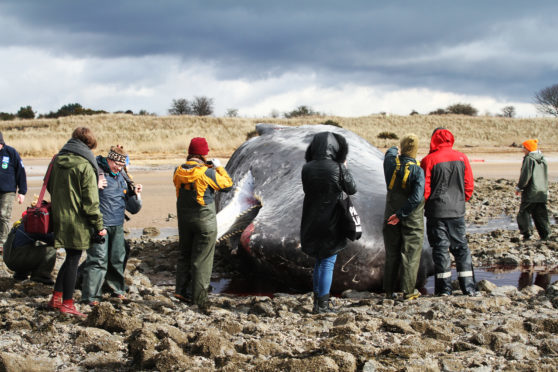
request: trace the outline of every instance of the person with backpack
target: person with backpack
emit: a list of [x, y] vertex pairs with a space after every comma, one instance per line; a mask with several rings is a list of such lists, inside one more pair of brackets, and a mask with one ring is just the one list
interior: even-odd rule
[[386, 252], [383, 287], [387, 298], [394, 298], [399, 278], [404, 300], [413, 300], [419, 297], [420, 293], [415, 287], [424, 239], [424, 173], [416, 159], [419, 140], [415, 134], [408, 134], [400, 140], [401, 151], [398, 157], [398, 148], [394, 146], [387, 150], [383, 164], [387, 190], [383, 230], [384, 243]]
[[25, 280], [30, 276], [30, 280], [48, 285], [54, 284], [51, 275], [56, 259], [56, 249], [54, 249], [54, 237], [53, 233], [40, 234], [32, 233], [27, 233], [24, 228], [24, 221], [26, 217], [24, 211], [24, 216], [19, 220], [15, 222], [7, 237], [4, 247], [3, 254], [3, 260], [7, 267], [14, 272], [14, 280], [19, 281]]

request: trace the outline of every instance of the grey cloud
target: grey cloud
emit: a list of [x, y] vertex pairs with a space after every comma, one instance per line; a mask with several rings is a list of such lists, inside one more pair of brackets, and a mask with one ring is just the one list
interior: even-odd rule
[[[313, 71], [321, 76], [321, 84], [337, 84], [351, 81], [369, 84], [390, 84], [402, 87], [427, 87], [469, 94], [496, 94], [518, 99], [529, 99], [535, 90], [555, 82], [557, 77], [556, 52], [549, 52], [549, 46], [556, 45], [553, 18], [558, 6], [553, 0], [530, 3], [518, 1], [472, 1], [466, 2], [434, 1], [408, 2], [334, 1], [197, 1], [97, 1], [93, 2], [67, 1], [40, 2], [24, 0], [13, 0], [0, 3], [0, 19], [17, 29], [0, 35], [0, 46], [23, 45], [48, 49], [55, 53], [102, 58], [142, 57], [148, 55], [176, 55], [186, 62], [197, 60], [215, 64], [219, 78], [255, 79], [283, 74], [289, 71]], [[476, 55], [468, 55], [468, 45], [485, 45], [486, 50], [475, 50]], [[500, 41], [503, 45], [497, 54], [492, 53]], [[462, 45], [461, 53], [454, 53]]]

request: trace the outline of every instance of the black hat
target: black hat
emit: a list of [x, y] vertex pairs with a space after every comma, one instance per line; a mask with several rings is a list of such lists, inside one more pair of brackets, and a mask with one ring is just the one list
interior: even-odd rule
[[0, 132], [0, 144], [5, 145], [4, 139], [3, 138], [2, 132]]

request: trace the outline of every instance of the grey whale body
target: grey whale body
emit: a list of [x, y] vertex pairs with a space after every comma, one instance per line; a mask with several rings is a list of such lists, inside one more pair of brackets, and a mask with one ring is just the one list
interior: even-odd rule
[[[344, 136], [349, 144], [347, 165], [357, 183], [357, 192], [352, 198], [361, 219], [363, 230], [362, 238], [352, 242], [337, 256], [331, 292], [338, 293], [347, 289], [381, 291], [385, 256], [382, 227], [386, 195], [386, 187], [383, 172], [383, 155], [379, 150], [351, 131], [329, 125], [306, 125], [298, 127], [290, 127], [259, 123], [256, 127], [259, 136], [249, 139], [234, 152], [227, 164], [226, 169], [238, 186], [245, 188], [241, 191], [221, 193], [217, 199], [218, 220], [228, 205], [241, 203], [248, 212], [240, 212], [227, 231], [219, 231], [221, 243], [225, 238], [250, 258], [250, 267], [265, 275], [264, 279], [280, 281], [284, 285], [303, 291], [311, 291], [314, 260], [301, 251], [300, 240], [300, 227], [304, 194], [301, 182], [301, 174], [306, 149], [315, 133], [326, 131], [336, 132]], [[426, 243], [423, 249], [417, 283], [418, 288], [424, 284], [427, 277], [433, 273], [432, 252]]]

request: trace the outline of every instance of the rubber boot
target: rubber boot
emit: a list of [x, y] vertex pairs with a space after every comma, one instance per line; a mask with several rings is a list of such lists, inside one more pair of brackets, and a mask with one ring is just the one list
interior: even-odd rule
[[73, 299], [67, 299], [69, 300], [64, 300], [62, 304], [59, 309], [61, 313], [78, 316], [79, 317], [86, 317], [87, 315], [80, 312], [76, 309], [74, 303]]
[[52, 309], [58, 309], [62, 306], [63, 300], [62, 298], [63, 292], [61, 292], [53, 291], [53, 293], [47, 305], [47, 308]]
[[315, 292], [313, 294], [313, 307], [312, 312], [313, 314], [317, 314], [319, 313], [318, 298], [318, 294], [319, 293]]
[[336, 312], [331, 308], [330, 303], [330, 294], [326, 294], [326, 295], [319, 297], [318, 298], [318, 313], [331, 313]]

